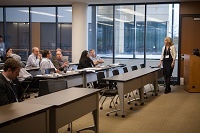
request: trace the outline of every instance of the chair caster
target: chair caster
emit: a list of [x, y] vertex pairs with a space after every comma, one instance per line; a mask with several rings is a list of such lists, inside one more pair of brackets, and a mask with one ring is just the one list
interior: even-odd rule
[[160, 91], [158, 90], [157, 90], [158, 92]]
[[155, 94], [155, 96], [158, 96], [158, 94]]
[[130, 102], [126, 103], [130, 105]]
[[146, 95], [146, 93], [143, 94]]
[[105, 114], [108, 116], [109, 116], [109, 114]]
[[125, 115], [122, 115], [122, 118], [125, 118]]
[[145, 105], [143, 104], [145, 103], [141, 103], [141, 106]]
[[118, 102], [115, 102], [115, 104], [118, 104]]
[[137, 106], [137, 103], [135, 103], [135, 106]]
[[154, 94], [151, 95], [154, 96]]
[[126, 98], [127, 98], [127, 96], [123, 96]]
[[131, 97], [131, 95], [128, 96]]
[[117, 112], [115, 115], [116, 116], [118, 116]]
[[132, 106], [131, 108], [130, 106], [130, 110], [133, 110]]
[[71, 131], [71, 128], [69, 127], [68, 126], [67, 131]]
[[109, 106], [109, 108], [112, 108], [112, 106]]
[[100, 110], [104, 109], [102, 108], [104, 107], [100, 107]]

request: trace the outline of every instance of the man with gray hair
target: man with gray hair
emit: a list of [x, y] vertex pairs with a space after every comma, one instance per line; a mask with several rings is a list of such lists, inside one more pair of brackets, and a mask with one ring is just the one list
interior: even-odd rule
[[37, 47], [33, 47], [32, 49], [32, 53], [28, 58], [27, 62], [26, 67], [39, 67], [40, 62], [42, 58], [42, 56], [39, 52], [39, 48]]

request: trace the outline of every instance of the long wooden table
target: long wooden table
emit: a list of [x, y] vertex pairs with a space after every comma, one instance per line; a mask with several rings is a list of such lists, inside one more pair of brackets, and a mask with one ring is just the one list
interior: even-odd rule
[[49, 110], [52, 105], [48, 105], [32, 104], [32, 105], [24, 103], [13, 103], [11, 104], [5, 105], [0, 107], [0, 133], [43, 133], [48, 133], [49, 131]]
[[57, 130], [65, 125], [68, 124], [86, 114], [90, 112], [92, 112], [94, 121], [94, 126], [87, 128], [93, 130], [97, 133], [99, 132], [99, 110], [98, 112], [99, 102], [98, 100], [99, 96], [99, 89], [77, 88], [71, 88], [69, 89], [68, 89], [53, 93], [43, 96], [33, 99], [25, 101], [27, 103], [32, 104], [51, 105], [53, 106], [53, 108], [50, 112], [50, 133], [55, 133], [59, 131]]
[[145, 104], [144, 103], [144, 87], [146, 84], [153, 83], [154, 87], [154, 92], [157, 97], [157, 78], [158, 80], [161, 76], [162, 78], [162, 72], [160, 68], [143, 68], [141, 69], [140, 69], [126, 73], [118, 75], [111, 77], [105, 78], [103, 79], [109, 81], [113, 81], [117, 82], [118, 93], [120, 102], [121, 113], [122, 117], [125, 117], [124, 104], [124, 95], [137, 89], [139, 89], [140, 101], [141, 105]]

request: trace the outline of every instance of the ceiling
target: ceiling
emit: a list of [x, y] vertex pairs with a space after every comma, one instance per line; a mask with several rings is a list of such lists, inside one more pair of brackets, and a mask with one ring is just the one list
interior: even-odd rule
[[171, 2], [178, 2], [195, 1], [200, 1], [200, 0], [0, 0], [0, 6], [20, 6], [18, 5], [22, 6], [37, 5], [70, 5], [75, 2], [80, 2], [90, 4], [110, 4], [127, 3], [154, 3]]

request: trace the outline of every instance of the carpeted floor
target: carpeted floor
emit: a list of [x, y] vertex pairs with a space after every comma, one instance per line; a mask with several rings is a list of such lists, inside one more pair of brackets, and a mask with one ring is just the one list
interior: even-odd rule
[[[134, 104], [129, 105], [125, 104], [126, 117], [122, 118], [120, 115], [116, 116], [112, 113], [110, 116], [106, 116], [106, 112], [113, 110], [109, 108], [109, 103], [110, 99], [106, 100], [103, 110], [99, 110], [99, 132], [102, 133], [200, 133], [200, 93], [189, 93], [184, 90], [184, 86], [172, 86], [172, 92], [169, 94], [163, 94], [164, 87], [160, 87], [160, 91], [158, 96], [151, 96], [151, 93], [148, 93], [148, 99], [145, 99], [145, 103], [144, 106], [134, 106]], [[92, 116], [91, 112], [88, 114], [73, 122], [73, 133], [77, 130], [87, 126], [93, 125]], [[67, 133], [67, 126], [62, 127], [64, 128], [59, 129], [59, 133]], [[85, 131], [81, 133], [93, 133], [93, 131]], [[133, 110], [128, 109], [132, 106]], [[148, 86], [144, 86], [148, 89]], [[119, 108], [119, 105], [116, 106]], [[127, 98], [125, 101], [127, 102]]]

